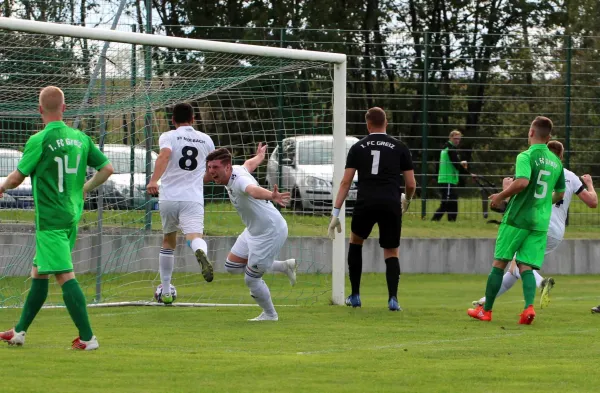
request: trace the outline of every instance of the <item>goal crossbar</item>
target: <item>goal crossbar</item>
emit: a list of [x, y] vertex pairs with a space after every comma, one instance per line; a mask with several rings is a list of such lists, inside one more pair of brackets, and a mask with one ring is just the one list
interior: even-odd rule
[[[119, 31], [81, 26], [0, 17], [0, 30], [4, 30], [61, 37], [81, 38], [99, 41], [138, 45], [149, 47], [159, 47], [217, 53], [225, 53], [243, 56], [265, 57], [273, 59], [282, 59], [303, 62], [317, 62], [331, 65], [331, 76], [333, 80], [332, 105], [333, 165], [333, 198], [338, 193], [344, 170], [346, 155], [346, 84], [347, 57], [345, 54], [262, 46], [159, 35]], [[344, 206], [340, 206], [341, 231], [332, 242], [331, 264], [332, 276], [332, 288], [331, 299], [333, 304], [344, 305], [345, 267], [345, 215]], [[233, 82], [229, 86], [236, 85], [238, 81]], [[239, 82], [247, 80], [240, 77]]]
[[336, 64], [346, 63], [346, 54], [261, 46], [196, 39], [130, 32], [126, 32], [97, 28], [18, 19], [4, 17], [0, 17], [0, 29], [59, 36], [64, 36], [141, 45], [162, 46], [171, 48], [218, 52], [246, 55], [283, 58], [294, 60], [317, 61]]

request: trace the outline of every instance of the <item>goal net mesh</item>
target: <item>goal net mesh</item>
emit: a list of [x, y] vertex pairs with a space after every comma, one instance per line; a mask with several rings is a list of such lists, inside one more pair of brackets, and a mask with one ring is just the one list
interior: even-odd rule
[[[292, 288], [285, 275], [269, 273], [264, 278], [270, 287], [275, 304], [303, 304], [328, 301], [330, 296], [331, 244], [326, 238], [327, 214], [331, 209], [332, 171], [332, 88], [331, 65], [317, 62], [115, 43], [74, 38], [0, 30], [0, 178], [15, 170], [27, 139], [43, 127], [38, 111], [38, 95], [41, 88], [52, 84], [64, 90], [67, 103], [65, 121], [91, 136], [112, 162], [116, 172], [99, 192], [87, 194], [77, 242], [73, 255], [74, 269], [90, 303], [151, 302], [160, 279], [158, 273], [158, 255], [163, 240], [157, 199], [146, 196], [147, 167], [152, 171], [157, 156], [159, 135], [173, 127], [170, 121], [172, 105], [187, 101], [196, 108], [196, 128], [211, 136], [217, 147], [226, 147], [233, 152], [235, 165], [253, 156], [258, 142], [266, 142], [269, 146], [267, 158], [254, 174], [262, 186], [277, 184], [294, 194], [292, 206], [281, 210], [289, 226], [289, 237], [279, 259], [295, 258], [298, 262], [298, 284]], [[205, 234], [216, 273], [213, 283], [205, 283], [192, 252], [179, 234], [173, 281], [178, 293], [177, 303], [241, 304], [252, 303], [241, 276], [229, 276], [224, 269], [226, 255], [244, 227], [222, 186], [206, 185], [205, 190]], [[35, 253], [34, 210], [30, 180], [26, 180], [20, 187], [7, 193], [0, 201], [2, 248], [0, 255], [0, 307], [20, 307], [30, 286], [29, 274]], [[47, 305], [62, 305], [61, 289], [52, 280]]]

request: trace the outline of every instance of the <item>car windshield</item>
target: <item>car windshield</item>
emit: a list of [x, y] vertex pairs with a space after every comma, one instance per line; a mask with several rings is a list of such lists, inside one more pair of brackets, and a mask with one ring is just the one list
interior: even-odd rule
[[[333, 140], [309, 140], [307, 141], [300, 141], [298, 144], [298, 165], [333, 165]], [[354, 145], [358, 141], [351, 139], [346, 139], [346, 155], [353, 144]]]
[[6, 177], [17, 168], [18, 163], [21, 157], [14, 155], [0, 155], [0, 177]]
[[[104, 153], [110, 161], [113, 166], [115, 174], [126, 174], [131, 173], [130, 151], [120, 150], [106, 150]], [[135, 150], [134, 157], [135, 157], [134, 164], [134, 173], [145, 173], [146, 169], [146, 159], [144, 151]], [[157, 156], [156, 152], [152, 152], [152, 172], [154, 172], [154, 166]]]

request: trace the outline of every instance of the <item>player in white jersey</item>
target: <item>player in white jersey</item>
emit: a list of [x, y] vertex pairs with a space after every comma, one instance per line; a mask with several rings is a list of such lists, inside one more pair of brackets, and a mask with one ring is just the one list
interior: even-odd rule
[[[213, 267], [207, 257], [207, 243], [202, 239], [204, 226], [204, 204], [203, 191], [206, 168], [206, 158], [216, 147], [209, 136], [193, 128], [194, 112], [191, 105], [184, 103], [174, 106], [172, 121], [176, 129], [163, 133], [159, 139], [160, 153], [155, 164], [155, 170], [147, 187], [148, 194], [159, 195], [159, 207], [163, 231], [163, 241], [159, 256], [159, 269], [161, 278], [162, 292], [158, 294], [157, 300], [166, 304], [172, 303], [174, 299], [171, 290], [171, 279], [174, 268], [174, 253], [177, 237], [177, 230], [181, 229], [186, 238], [188, 245], [194, 252], [206, 281], [211, 282], [213, 278]], [[161, 181], [159, 193], [158, 180]]]
[[[568, 211], [573, 195], [577, 195], [589, 208], [596, 208], [598, 203], [598, 198], [594, 188], [591, 176], [586, 174], [582, 178], [583, 182], [571, 171], [564, 169], [566, 188], [564, 196], [560, 202], [553, 206], [547, 237], [546, 255], [554, 251], [562, 241], [564, 236]], [[542, 295], [540, 299], [540, 306], [543, 308], [547, 306], [549, 302], [549, 293], [554, 284], [554, 280], [552, 277], [544, 278], [535, 270], [533, 270], [537, 285], [542, 291]], [[497, 296], [501, 295], [510, 289], [520, 277], [519, 270], [514, 260], [513, 260], [508, 270], [504, 275], [501, 288]], [[562, 143], [555, 141], [548, 142], [548, 148], [562, 160], [564, 151]], [[479, 300], [473, 302], [474, 307], [485, 304], [485, 296]], [[505, 190], [512, 182], [512, 178], [505, 178], [503, 184]]]
[[225, 185], [232, 203], [238, 212], [246, 228], [238, 237], [229, 254], [225, 264], [227, 271], [233, 274], [241, 274], [245, 271], [245, 283], [250, 290], [250, 294], [262, 309], [262, 313], [251, 321], [278, 321], [278, 315], [273, 305], [269, 289], [261, 277], [270, 269], [287, 274], [291, 284], [295, 285], [296, 275], [296, 263], [294, 259], [283, 261], [275, 260], [287, 238], [288, 232], [287, 222], [271, 201], [285, 207], [290, 202], [290, 192], [280, 193], [276, 184], [272, 191], [262, 188], [251, 174], [265, 158], [267, 145], [259, 144], [256, 156], [248, 160], [241, 166], [231, 166], [231, 153], [225, 148], [218, 149], [207, 156], [207, 169], [206, 180]]

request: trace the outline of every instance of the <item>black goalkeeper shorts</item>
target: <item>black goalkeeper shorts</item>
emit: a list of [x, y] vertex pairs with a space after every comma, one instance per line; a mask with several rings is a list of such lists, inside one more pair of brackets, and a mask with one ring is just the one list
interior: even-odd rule
[[378, 224], [379, 230], [379, 243], [382, 248], [391, 249], [399, 247], [401, 234], [402, 220], [402, 216], [401, 205], [385, 206], [387, 205], [365, 206], [356, 205], [352, 214], [351, 231], [356, 235], [363, 239], [368, 238], [375, 224]]

